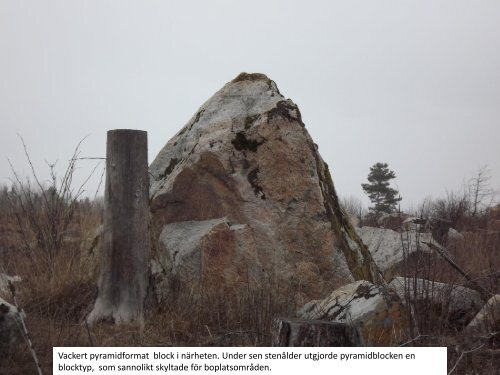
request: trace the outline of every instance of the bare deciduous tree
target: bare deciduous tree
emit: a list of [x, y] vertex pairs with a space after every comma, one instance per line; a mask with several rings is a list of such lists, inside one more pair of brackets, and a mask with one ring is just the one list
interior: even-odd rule
[[477, 170], [474, 176], [469, 181], [468, 189], [471, 215], [474, 218], [482, 214], [487, 210], [492, 207], [496, 194], [495, 190], [491, 188], [490, 184], [491, 176], [489, 168], [485, 165]]

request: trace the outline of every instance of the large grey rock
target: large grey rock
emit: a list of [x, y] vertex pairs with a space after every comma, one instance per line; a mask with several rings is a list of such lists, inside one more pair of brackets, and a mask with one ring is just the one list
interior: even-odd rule
[[378, 228], [365, 226], [360, 228], [356, 228], [356, 231], [364, 243], [368, 248], [375, 262], [382, 272], [384, 272], [394, 267], [403, 261], [405, 254], [407, 256], [418, 251], [425, 253], [431, 253], [431, 247], [427, 244], [432, 243], [437, 246], [430, 233], [422, 233], [412, 230], [406, 231], [402, 233], [389, 229]]
[[[165, 225], [160, 235], [160, 254], [154, 262], [153, 275], [158, 281], [158, 296], [160, 300], [166, 298], [176, 283], [180, 282], [184, 285], [197, 286], [202, 286], [206, 289], [216, 289], [226, 292], [248, 282], [248, 274], [258, 275], [260, 270], [256, 268], [258, 264], [255, 253], [255, 246], [250, 228], [246, 224], [240, 225], [233, 225], [225, 218], [197, 221], [177, 222]], [[161, 274], [169, 276], [161, 278]]]
[[389, 283], [389, 287], [395, 291], [405, 303], [413, 303], [424, 302], [430, 304], [435, 311], [439, 311], [442, 317], [446, 318], [451, 323], [460, 326], [466, 325], [476, 314], [480, 310], [484, 303], [480, 293], [474, 290], [458, 285], [442, 283], [418, 278], [412, 278], [396, 277]]
[[12, 349], [17, 340], [22, 337], [20, 317], [17, 311], [16, 307], [10, 304], [1, 298], [0, 299], [0, 363], [2, 358], [6, 356], [8, 352]]
[[398, 296], [382, 286], [376, 286], [369, 282], [360, 280], [344, 286], [334, 291], [326, 299], [309, 301], [296, 313], [300, 318], [311, 320], [324, 320], [343, 323], [351, 323], [360, 326], [364, 342], [367, 346], [381, 346], [392, 345], [406, 339], [408, 331], [408, 322], [406, 312], [402, 305]]
[[229, 224], [225, 218], [211, 220], [199, 221], [178, 222], [165, 225], [160, 235], [160, 243], [166, 248], [161, 257], [162, 262], [160, 262], [168, 272], [175, 274], [179, 273], [184, 267], [187, 275], [199, 276], [202, 266], [202, 248], [205, 244], [202, 242], [214, 233], [220, 230], [225, 230], [229, 228]]
[[465, 331], [469, 333], [480, 334], [490, 334], [496, 332], [496, 333], [500, 332], [500, 295], [498, 294], [491, 297], [467, 326]]
[[[153, 230], [160, 239], [159, 252], [167, 251], [167, 255], [159, 255], [160, 261], [174, 258], [173, 237], [168, 240], [168, 224], [185, 223], [170, 227], [174, 232], [191, 231], [189, 222], [204, 222], [226, 218], [228, 227], [243, 224], [248, 241], [239, 241], [240, 235], [227, 228], [223, 232], [227, 234], [227, 247], [213, 252], [211, 266], [224, 264], [224, 272], [238, 274], [244, 268], [242, 278], [258, 280], [261, 273], [277, 276], [287, 281], [288, 285], [309, 298], [317, 297], [321, 290], [328, 290], [355, 279], [364, 279], [381, 282], [378, 270], [367, 249], [356, 234], [339, 205], [328, 167], [321, 158], [315, 145], [304, 126], [298, 106], [280, 94], [275, 83], [262, 74], [242, 74], [228, 83], [202, 106], [188, 123], [163, 148], [150, 166], [151, 182], [150, 194]], [[248, 254], [249, 264], [239, 264], [231, 256], [240, 253]], [[178, 241], [183, 254], [197, 252], [193, 247], [188, 249]], [[205, 272], [211, 274], [217, 273], [217, 268], [211, 273], [208, 263]], [[237, 248], [238, 241], [247, 249]], [[188, 242], [192, 247], [198, 240]]]

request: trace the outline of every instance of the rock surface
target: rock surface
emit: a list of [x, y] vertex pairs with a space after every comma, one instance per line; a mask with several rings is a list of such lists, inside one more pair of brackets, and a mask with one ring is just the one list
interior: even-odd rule
[[[221, 271], [238, 276], [231, 277], [221, 276], [226, 288], [233, 281], [259, 279], [262, 274], [276, 274], [310, 298], [314, 298], [323, 288], [328, 290], [355, 279], [364, 279], [381, 283], [379, 272], [368, 251], [355, 232], [340, 208], [328, 167], [321, 158], [315, 145], [304, 126], [298, 106], [281, 95], [275, 83], [264, 75], [243, 73], [227, 84], [201, 107], [189, 122], [164, 147], [150, 166], [151, 183], [150, 194], [153, 228], [159, 241], [158, 260], [164, 264], [166, 273], [179, 274], [182, 268], [211, 275]], [[204, 234], [184, 244], [175, 238], [183, 233], [192, 233], [198, 226]], [[217, 232], [225, 246], [207, 246], [213, 239]], [[197, 266], [183, 266], [179, 259], [189, 259], [188, 264]], [[244, 258], [250, 262], [243, 264]]]
[[430, 253], [431, 249], [428, 244], [432, 242], [437, 245], [432, 239], [431, 233], [421, 233], [411, 230], [401, 233], [388, 229], [378, 228], [365, 226], [360, 228], [355, 228], [358, 234], [371, 253], [373, 258], [380, 270], [384, 272], [403, 261], [404, 257], [404, 248], [408, 255], [418, 250], [426, 253]]
[[336, 290], [323, 300], [314, 300], [309, 302], [300, 309], [297, 314], [300, 318], [312, 320], [324, 320], [336, 322], [356, 324], [360, 325], [364, 343], [368, 346], [387, 346], [402, 342], [407, 336], [408, 323], [406, 311], [403, 307], [398, 296], [383, 287], [376, 286], [367, 281], [362, 280], [344, 286]]
[[400, 277], [396, 277], [389, 283], [389, 287], [395, 290], [395, 291], [404, 302], [409, 301], [410, 303], [423, 302], [430, 303], [434, 311], [438, 311], [441, 316], [445, 318], [452, 324], [460, 326], [464, 326], [473, 318], [483, 305], [483, 300], [477, 291], [457, 285], [436, 282], [423, 279], [416, 279]]
[[19, 315], [18, 315], [16, 307], [10, 304], [1, 298], [0, 299], [0, 360], [5, 357], [11, 349], [15, 343], [22, 335], [20, 328]]
[[[251, 230], [246, 224], [240, 225], [233, 225], [225, 218], [211, 220], [178, 222], [165, 225], [160, 235], [160, 253], [157, 259], [158, 265], [152, 274], [162, 273], [170, 277], [160, 278], [158, 292], [161, 301], [175, 287], [172, 282], [179, 282], [183, 285], [202, 285], [209, 290], [216, 289], [224, 293], [231, 292], [227, 289], [236, 289], [242, 285], [246, 285], [248, 273], [257, 275], [259, 271], [256, 267], [259, 262], [255, 258], [255, 247]], [[227, 268], [228, 262], [232, 262], [231, 266]]]
[[17, 276], [11, 276], [1, 273], [0, 274], [0, 294], [9, 293], [9, 287], [8, 289], [9, 282], [16, 283], [22, 281], [21, 277]]
[[490, 298], [468, 325], [465, 330], [467, 332], [477, 334], [485, 334], [497, 332], [500, 332], [500, 295], [497, 294]]
[[401, 225], [401, 229], [404, 231], [418, 231], [419, 233], [428, 232], [430, 229], [430, 223], [428, 219], [424, 219], [411, 216], [404, 220]]
[[400, 212], [393, 213], [385, 213], [381, 215], [381, 216], [377, 218], [377, 225], [385, 229], [389, 229], [397, 231], [401, 229], [404, 222], [411, 216], [407, 214]]
[[447, 236], [447, 245], [448, 245], [452, 242], [463, 242], [465, 238], [464, 235], [453, 228], [449, 228]]

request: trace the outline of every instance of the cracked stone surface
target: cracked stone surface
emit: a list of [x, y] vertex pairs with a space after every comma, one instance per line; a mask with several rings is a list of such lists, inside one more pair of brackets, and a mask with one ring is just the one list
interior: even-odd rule
[[[209, 263], [206, 254], [195, 256], [204, 275], [214, 275], [219, 271], [241, 276], [219, 279], [226, 287], [230, 280], [261, 280], [271, 274], [277, 275], [307, 299], [319, 297], [321, 290], [328, 290], [356, 279], [365, 279], [380, 282], [378, 270], [369, 253], [340, 209], [329, 171], [305, 127], [298, 107], [280, 93], [275, 83], [264, 75], [243, 73], [206, 101], [189, 121], [163, 148], [150, 166], [151, 184], [150, 192], [152, 223], [156, 235], [160, 240], [158, 246], [160, 262], [168, 263], [165, 273], [175, 274], [182, 267], [172, 258], [175, 251], [188, 254], [208, 252], [203, 246], [182, 244], [173, 240], [174, 233], [188, 232], [198, 224], [206, 229], [212, 220], [226, 220], [226, 225], [216, 250], [212, 250]], [[210, 242], [214, 234], [211, 229], [193, 243]], [[249, 263], [243, 267], [233, 257], [243, 253]], [[229, 228], [236, 225], [245, 225], [244, 235]]]
[[408, 330], [408, 322], [406, 312], [398, 296], [385, 287], [374, 285], [367, 281], [360, 280], [343, 286], [333, 291], [327, 298], [320, 300], [313, 300], [304, 305], [297, 313], [300, 318], [311, 320], [324, 320], [333, 322], [350, 323], [360, 326], [364, 341], [367, 346], [386, 346], [401, 342], [406, 339]]
[[[162, 250], [155, 263], [156, 270], [152, 273], [168, 275], [169, 277], [161, 278], [157, 284], [159, 300], [165, 300], [173, 286], [172, 282], [173, 278], [184, 285], [195, 285], [200, 282], [208, 289], [212, 288], [227, 292], [229, 288], [247, 284], [247, 270], [252, 274], [257, 274], [260, 270], [256, 268], [259, 263], [255, 255], [255, 246], [250, 228], [246, 224], [240, 225], [233, 225], [225, 218], [211, 220], [178, 222], [165, 225], [160, 235], [160, 245]], [[226, 263], [231, 259], [231, 265]]]
[[436, 246], [440, 246], [433, 239], [431, 233], [423, 233], [412, 230], [406, 231], [402, 234], [391, 229], [380, 228], [364, 226], [356, 229], [357, 234], [359, 235], [370, 251], [374, 260], [381, 271], [385, 271], [395, 266], [404, 260], [404, 250], [407, 256], [417, 251], [417, 250], [426, 253], [432, 253], [429, 243], [433, 243]]

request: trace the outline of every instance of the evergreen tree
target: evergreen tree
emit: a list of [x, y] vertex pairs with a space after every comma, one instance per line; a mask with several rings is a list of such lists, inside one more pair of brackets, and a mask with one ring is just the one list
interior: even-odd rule
[[361, 184], [364, 191], [374, 205], [368, 209], [376, 215], [379, 215], [383, 213], [390, 213], [395, 211], [396, 205], [401, 199], [397, 190], [390, 187], [390, 181], [396, 177], [395, 173], [388, 168], [388, 164], [379, 162], [370, 167], [370, 172], [368, 176], [368, 183]]

